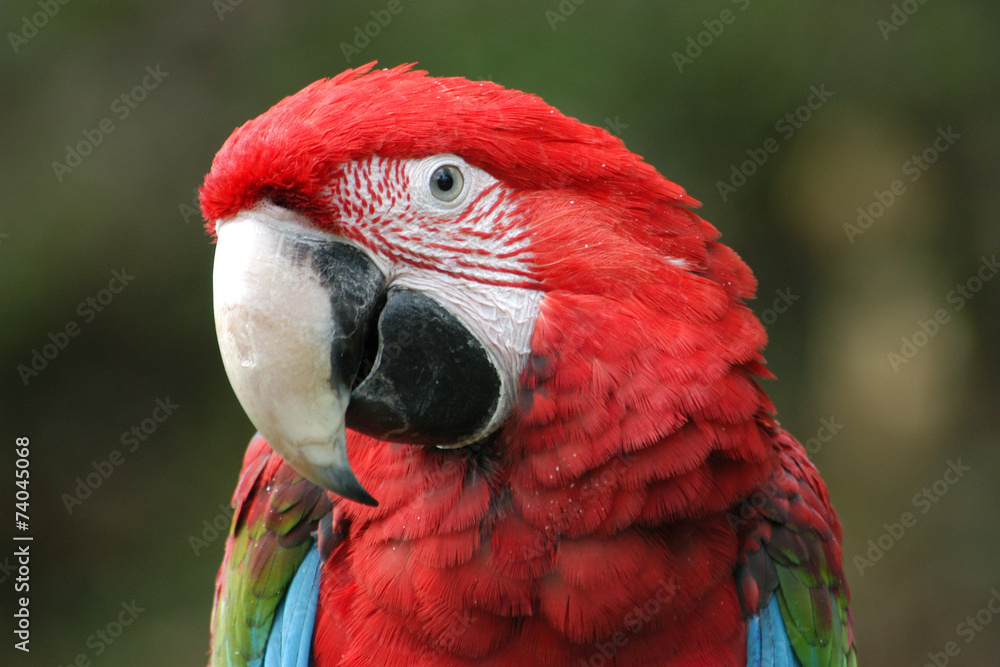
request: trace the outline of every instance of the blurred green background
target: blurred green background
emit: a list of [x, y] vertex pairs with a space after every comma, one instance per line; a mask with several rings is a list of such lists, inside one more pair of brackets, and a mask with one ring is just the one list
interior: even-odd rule
[[[217, 351], [211, 307], [212, 246], [193, 207], [194, 192], [231, 130], [312, 81], [377, 58], [383, 66], [415, 61], [433, 74], [488, 79], [537, 94], [570, 115], [605, 126], [704, 204], [701, 212], [751, 265], [760, 282], [754, 307], [769, 326], [767, 358], [779, 381], [766, 383], [784, 424], [809, 445], [845, 526], [844, 552], [862, 664], [923, 664], [955, 642], [951, 665], [993, 665], [1000, 654], [1000, 625], [986, 605], [1000, 588], [998, 401], [1000, 394], [1000, 279], [992, 281], [1000, 245], [998, 182], [1000, 139], [1000, 5], [983, 2], [666, 2], [434, 2], [430, 0], [300, 3], [225, 0], [165, 3], [6, 1], [0, 10], [0, 240], [3, 508], [12, 514], [15, 436], [31, 437], [31, 654], [12, 650], [12, 521], [5, 518], [0, 558], [3, 610], [1, 664], [69, 665], [81, 654], [94, 665], [204, 665], [214, 576], [225, 541], [217, 535], [252, 428], [229, 388]], [[131, 623], [113, 638], [124, 603]], [[72, 499], [88, 475], [97, 487]]]

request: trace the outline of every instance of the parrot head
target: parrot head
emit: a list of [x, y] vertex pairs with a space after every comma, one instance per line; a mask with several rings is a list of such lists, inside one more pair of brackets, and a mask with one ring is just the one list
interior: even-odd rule
[[[446, 453], [507, 446], [506, 456], [537, 454], [530, 474], [555, 487], [618, 456], [679, 436], [647, 479], [626, 481], [634, 487], [686, 473], [708, 460], [717, 486], [727, 462], [764, 460], [765, 444], [738, 429], [770, 405], [752, 378], [762, 375], [763, 328], [743, 302], [756, 290], [751, 272], [733, 252], [715, 241], [719, 232], [690, 210], [699, 204], [605, 131], [562, 114], [535, 96], [461, 78], [433, 78], [408, 66], [372, 71], [370, 65], [312, 84], [236, 130], [218, 153], [199, 195], [208, 230], [217, 238], [213, 303], [220, 348], [229, 379], [248, 416], [276, 451], [305, 478], [345, 498], [373, 506], [378, 503], [353, 472], [347, 449], [352, 432], [366, 435], [350, 448], [409, 446]], [[561, 443], [581, 443], [580, 451], [561, 450], [562, 469], [543, 456]], [[714, 502], [722, 507], [757, 481], [747, 477]], [[659, 515], [681, 501], [643, 496]], [[676, 496], [697, 494], [693, 487], [670, 491]]]

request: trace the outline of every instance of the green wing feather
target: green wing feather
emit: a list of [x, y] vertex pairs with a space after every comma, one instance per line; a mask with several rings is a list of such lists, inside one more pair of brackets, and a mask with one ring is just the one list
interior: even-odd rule
[[840, 524], [829, 502], [825, 486], [802, 448], [786, 431], [775, 431], [775, 445], [781, 464], [777, 473], [751, 496], [753, 508], [752, 518], [740, 521], [744, 542], [742, 557], [737, 567], [737, 583], [744, 612], [749, 618], [768, 605], [772, 595], [776, 595], [792, 649], [799, 662], [806, 666], [857, 666], [847, 584], [843, 573]]
[[331, 512], [331, 502], [323, 490], [299, 475], [278, 456], [259, 434], [251, 441], [246, 453], [239, 483], [233, 497], [234, 514], [224, 560], [217, 577], [212, 624], [211, 667], [254, 667], [260, 664], [277, 607], [311, 545], [320, 519]]

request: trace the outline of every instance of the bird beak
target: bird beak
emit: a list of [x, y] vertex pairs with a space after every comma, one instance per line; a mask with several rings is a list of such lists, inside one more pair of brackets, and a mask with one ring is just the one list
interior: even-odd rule
[[217, 334], [224, 365], [235, 392], [250, 420], [263, 434], [272, 448], [305, 478], [348, 499], [370, 505], [378, 505], [353, 474], [347, 458], [345, 422], [352, 387], [360, 365], [369, 323], [377, 319], [377, 308], [385, 288], [385, 276], [364, 252], [331, 236], [310, 229], [301, 215], [267, 203], [217, 223], [218, 240], [214, 269], [214, 308]]

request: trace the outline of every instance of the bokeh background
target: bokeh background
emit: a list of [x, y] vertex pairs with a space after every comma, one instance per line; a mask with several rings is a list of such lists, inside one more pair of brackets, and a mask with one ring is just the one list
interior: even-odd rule
[[[234, 128], [315, 79], [376, 59], [384, 66], [415, 61], [435, 75], [462, 75], [536, 93], [568, 114], [607, 128], [704, 204], [701, 211], [756, 271], [760, 293], [753, 306], [769, 326], [768, 365], [780, 379], [766, 384], [784, 424], [808, 444], [845, 525], [844, 552], [862, 664], [923, 665], [934, 655], [955, 665], [997, 664], [1000, 624], [987, 605], [1000, 592], [999, 451], [1000, 309], [998, 190], [1000, 135], [1000, 4], [967, 0], [945, 3], [722, 0], [701, 3], [562, 1], [484, 3], [413, 0], [301, 3], [226, 0], [174, 2], [7, 0], [0, 9], [0, 319], [1, 505], [13, 515], [14, 438], [31, 437], [31, 654], [12, 648], [12, 519], [4, 518], [0, 566], [3, 605], [0, 664], [69, 665], [81, 654], [94, 665], [204, 665], [214, 576], [223, 549], [226, 509], [251, 427], [230, 390], [218, 355], [211, 309], [212, 248], [192, 200], [215, 152]], [[95, 489], [77, 488], [100, 469], [110, 472]], [[128, 607], [135, 618], [117, 637], [114, 623]], [[895, 527], [907, 511], [915, 522]]]

